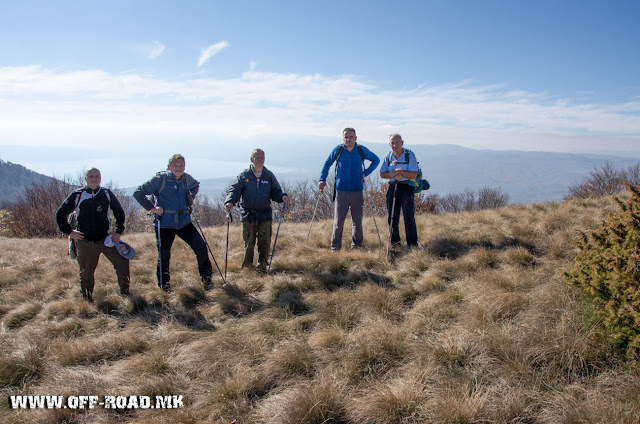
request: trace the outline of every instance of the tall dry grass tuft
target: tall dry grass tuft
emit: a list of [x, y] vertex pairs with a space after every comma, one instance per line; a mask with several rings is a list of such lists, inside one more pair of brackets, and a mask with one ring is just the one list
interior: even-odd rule
[[360, 393], [352, 397], [348, 411], [351, 422], [355, 423], [380, 424], [405, 423], [415, 423], [424, 422], [427, 417], [420, 411], [421, 407], [433, 394], [429, 388], [428, 376], [424, 371], [405, 377], [397, 378], [391, 381], [378, 383], [365, 389]]
[[292, 382], [291, 386], [265, 399], [258, 407], [251, 422], [269, 424], [319, 424], [331, 422], [347, 422], [347, 411], [345, 399], [347, 393], [344, 382], [330, 374], [324, 373], [313, 381]]
[[[387, 263], [385, 246], [380, 246], [371, 216], [365, 220], [365, 246], [352, 251], [345, 231], [344, 249], [335, 255], [329, 251], [331, 220], [315, 221], [307, 244], [308, 223], [283, 221], [270, 275], [241, 269], [242, 243], [239, 225], [231, 226], [227, 278], [238, 291], [224, 291], [216, 271], [214, 288], [205, 292], [200, 281], [194, 255], [185, 243], [176, 239], [171, 264], [173, 293], [163, 296], [155, 283], [156, 249], [152, 232], [124, 236], [138, 251], [132, 266], [131, 298], [120, 297], [112, 265], [102, 258], [97, 271], [93, 305], [80, 300], [77, 263], [68, 259], [66, 240], [0, 238], [0, 415], [1, 422], [154, 423], [353, 423], [494, 422], [498, 423], [577, 422], [609, 422], [636, 423], [639, 415], [640, 371], [638, 364], [604, 343], [604, 327], [588, 303], [561, 277], [575, 256], [574, 237], [593, 228], [617, 205], [609, 197], [506, 207], [482, 211], [418, 215], [420, 249], [399, 248]], [[7, 396], [17, 394], [50, 395], [183, 395], [185, 406], [179, 409], [10, 410]], [[224, 264], [226, 227], [209, 227], [204, 232], [220, 265]], [[382, 216], [377, 222], [383, 232], [386, 224]]]

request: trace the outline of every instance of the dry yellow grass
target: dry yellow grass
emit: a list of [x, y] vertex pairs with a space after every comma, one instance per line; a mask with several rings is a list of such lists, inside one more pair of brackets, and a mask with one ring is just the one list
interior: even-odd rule
[[[132, 263], [132, 299], [120, 297], [113, 267], [103, 257], [96, 273], [95, 304], [80, 300], [76, 264], [66, 256], [66, 240], [0, 238], [0, 421], [11, 423], [232, 423], [352, 423], [595, 422], [637, 423], [640, 412], [640, 366], [621, 357], [600, 341], [601, 326], [576, 291], [565, 282], [560, 273], [571, 266], [577, 232], [591, 229], [615, 206], [611, 198], [525, 205], [453, 215], [424, 215], [417, 218], [421, 247], [413, 251], [399, 250], [388, 263], [370, 218], [365, 220], [365, 248], [332, 254], [328, 249], [331, 221], [315, 222], [307, 245], [308, 223], [282, 223], [270, 276], [240, 269], [243, 245], [237, 225], [231, 231], [228, 280], [253, 297], [242, 299], [231, 297], [218, 286], [207, 293], [202, 289], [192, 251], [176, 239], [171, 262], [173, 293], [165, 299], [155, 285], [155, 240], [151, 233], [127, 235], [126, 240], [136, 248], [137, 257]], [[57, 409], [13, 410], [8, 402], [10, 395], [183, 396], [184, 406], [178, 409]], [[204, 229], [219, 265], [223, 267], [226, 227]], [[378, 221], [384, 242], [385, 221], [381, 217]], [[346, 230], [343, 246], [350, 245]]]

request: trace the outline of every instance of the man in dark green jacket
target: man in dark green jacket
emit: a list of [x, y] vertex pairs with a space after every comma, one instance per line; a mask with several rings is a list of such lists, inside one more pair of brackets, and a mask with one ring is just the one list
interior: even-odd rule
[[289, 197], [282, 191], [281, 187], [273, 173], [264, 167], [265, 157], [264, 151], [260, 149], [254, 149], [250, 159], [252, 164], [239, 175], [229, 189], [225, 202], [225, 209], [227, 213], [231, 213], [233, 206], [240, 202], [243, 238], [245, 246], [245, 252], [242, 266], [248, 268], [253, 266], [254, 250], [257, 239], [258, 246], [258, 271], [265, 271], [267, 266], [272, 230], [272, 216], [271, 201], [288, 204]]

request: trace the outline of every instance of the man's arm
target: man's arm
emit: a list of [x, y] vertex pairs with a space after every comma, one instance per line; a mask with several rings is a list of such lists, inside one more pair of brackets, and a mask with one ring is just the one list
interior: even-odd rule
[[329, 171], [331, 167], [336, 160], [338, 150], [340, 146], [336, 146], [329, 155], [325, 162], [320, 175], [318, 186], [321, 192], [326, 185], [326, 180], [328, 176]]
[[198, 194], [200, 185], [199, 181], [194, 178], [190, 175], [186, 173], [184, 175], [186, 178], [188, 189], [190, 192], [192, 197], [194, 198]]
[[59, 207], [56, 212], [56, 220], [58, 227], [60, 231], [67, 235], [71, 234], [73, 230], [68, 222], [68, 216], [74, 211], [75, 207], [75, 198], [77, 194], [76, 192], [72, 192]]
[[271, 199], [279, 203], [288, 202], [288, 195], [282, 191], [282, 189], [277, 179], [273, 173], [271, 173]]
[[120, 235], [123, 234], [125, 230], [125, 225], [126, 215], [120, 203], [112, 191], [107, 189], [109, 191], [109, 195], [111, 200], [111, 209], [114, 215], [116, 223], [115, 233]]
[[237, 176], [234, 182], [232, 183], [227, 192], [227, 195], [224, 202], [225, 209], [229, 214], [233, 207], [239, 200], [242, 194], [242, 190], [243, 184], [242, 177], [242, 173]]
[[370, 161], [371, 162], [369, 166], [365, 169], [364, 173], [365, 177], [369, 175], [376, 169], [380, 162], [380, 161], [379, 157], [372, 152], [367, 148], [364, 148], [365, 154], [365, 159]]
[[151, 179], [141, 185], [134, 191], [133, 196], [135, 199], [145, 210], [150, 211], [155, 208], [155, 205], [149, 200], [147, 196], [155, 193], [160, 187], [161, 182], [161, 178], [157, 175]]

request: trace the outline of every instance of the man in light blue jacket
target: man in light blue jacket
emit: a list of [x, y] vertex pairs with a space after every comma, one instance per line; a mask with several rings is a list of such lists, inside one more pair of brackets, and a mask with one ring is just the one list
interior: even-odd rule
[[[176, 235], [185, 241], [195, 253], [197, 259], [199, 274], [206, 290], [212, 287], [211, 279], [212, 267], [205, 242], [192, 223], [190, 214], [193, 200], [199, 189], [199, 182], [185, 172], [185, 158], [179, 154], [175, 154], [169, 160], [167, 170], [158, 173], [151, 179], [137, 188], [133, 195], [143, 208], [159, 217], [155, 225], [160, 225], [159, 255], [157, 271], [158, 284], [161, 289], [170, 292], [170, 275], [169, 266], [171, 255], [171, 248]], [[151, 194], [154, 198], [155, 204], [148, 199]], [[156, 230], [156, 239], [159, 234]]]
[[[380, 159], [366, 147], [357, 144], [356, 130], [352, 128], [345, 128], [342, 133], [343, 144], [335, 147], [325, 162], [318, 184], [320, 191], [324, 189], [330, 168], [335, 161], [336, 165], [336, 177], [334, 194], [335, 200], [334, 219], [331, 243], [331, 251], [337, 251], [341, 249], [343, 228], [347, 213], [351, 210], [352, 224], [352, 249], [361, 247], [363, 240], [362, 222], [364, 198], [363, 200], [364, 178], [372, 173], [380, 163]], [[370, 162], [369, 166], [365, 168], [365, 160]]]

